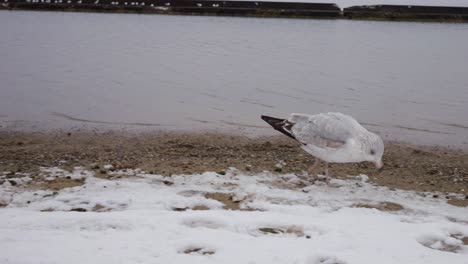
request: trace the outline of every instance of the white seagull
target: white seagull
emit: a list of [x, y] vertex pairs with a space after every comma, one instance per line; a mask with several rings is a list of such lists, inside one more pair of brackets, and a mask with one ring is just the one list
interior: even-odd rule
[[380, 136], [367, 130], [352, 117], [341, 113], [322, 113], [313, 115], [294, 113], [287, 119], [276, 118], [262, 115], [261, 118], [277, 130], [301, 143], [301, 148], [308, 153], [315, 157], [314, 163], [308, 170], [309, 174], [316, 176], [316, 170], [321, 159], [325, 163], [325, 175], [328, 176], [328, 163], [345, 163], [369, 161], [374, 163], [377, 169], [383, 169], [382, 157], [384, 152], [384, 143]]

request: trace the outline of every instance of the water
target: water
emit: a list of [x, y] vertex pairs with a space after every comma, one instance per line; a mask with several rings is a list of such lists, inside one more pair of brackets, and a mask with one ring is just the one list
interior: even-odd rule
[[377, 22], [333, 20], [276, 19], [183, 16], [0, 11], [0, 126], [5, 130], [43, 129], [97, 127], [106, 129], [153, 130], [211, 130], [249, 134], [277, 134], [258, 117], [262, 114], [285, 117], [291, 112], [312, 113], [338, 111], [352, 115], [385, 138], [409, 141], [420, 144], [437, 144], [468, 148], [468, 24]]

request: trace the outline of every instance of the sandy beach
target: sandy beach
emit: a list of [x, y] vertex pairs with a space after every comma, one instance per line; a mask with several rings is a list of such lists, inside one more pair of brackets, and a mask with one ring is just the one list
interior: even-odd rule
[[[105, 165], [113, 165], [113, 169], [141, 169], [149, 173], [167, 176], [182, 174], [191, 174], [209, 171], [222, 173], [232, 167], [247, 173], [255, 173], [266, 171], [277, 173], [294, 173], [307, 179], [306, 170], [314, 159], [301, 150], [296, 142], [283, 136], [263, 137], [251, 137], [214, 133], [192, 133], [170, 132], [132, 134], [115, 132], [99, 133], [76, 131], [68, 132], [38, 133], [0, 132], [0, 171], [13, 177], [19, 177], [15, 174], [29, 173], [34, 180], [29, 185], [35, 188], [56, 189], [79, 185], [84, 182], [62, 179], [55, 181], [45, 181], [39, 175], [39, 167], [57, 167], [71, 171], [78, 165], [95, 171], [99, 177], [116, 178], [109, 175]], [[442, 195], [452, 193], [463, 194], [467, 199], [456, 199], [448, 201], [455, 205], [464, 206], [468, 205], [468, 155], [466, 151], [440, 147], [418, 146], [400, 142], [387, 142], [384, 157], [385, 170], [379, 173], [371, 163], [347, 164], [331, 164], [330, 173], [334, 178], [344, 178], [361, 174], [368, 175], [370, 181], [378, 185], [396, 189], [413, 190], [424, 192], [438, 192]]]

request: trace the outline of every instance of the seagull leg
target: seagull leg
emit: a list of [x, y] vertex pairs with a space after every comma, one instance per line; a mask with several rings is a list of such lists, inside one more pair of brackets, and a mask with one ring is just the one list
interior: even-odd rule
[[323, 162], [325, 163], [325, 167], [324, 171], [325, 175], [325, 181], [328, 185], [330, 182], [331, 178], [329, 177], [328, 162]]
[[320, 161], [318, 158], [314, 157], [314, 162], [311, 167], [309, 167], [308, 171], [308, 175], [311, 176], [315, 178], [317, 178], [317, 171], [316, 171]]

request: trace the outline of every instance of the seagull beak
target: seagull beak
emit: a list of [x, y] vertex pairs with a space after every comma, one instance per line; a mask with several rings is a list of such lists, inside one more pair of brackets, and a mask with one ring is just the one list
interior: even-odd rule
[[375, 165], [379, 172], [383, 171], [383, 163], [381, 160], [376, 162], [375, 161]]

